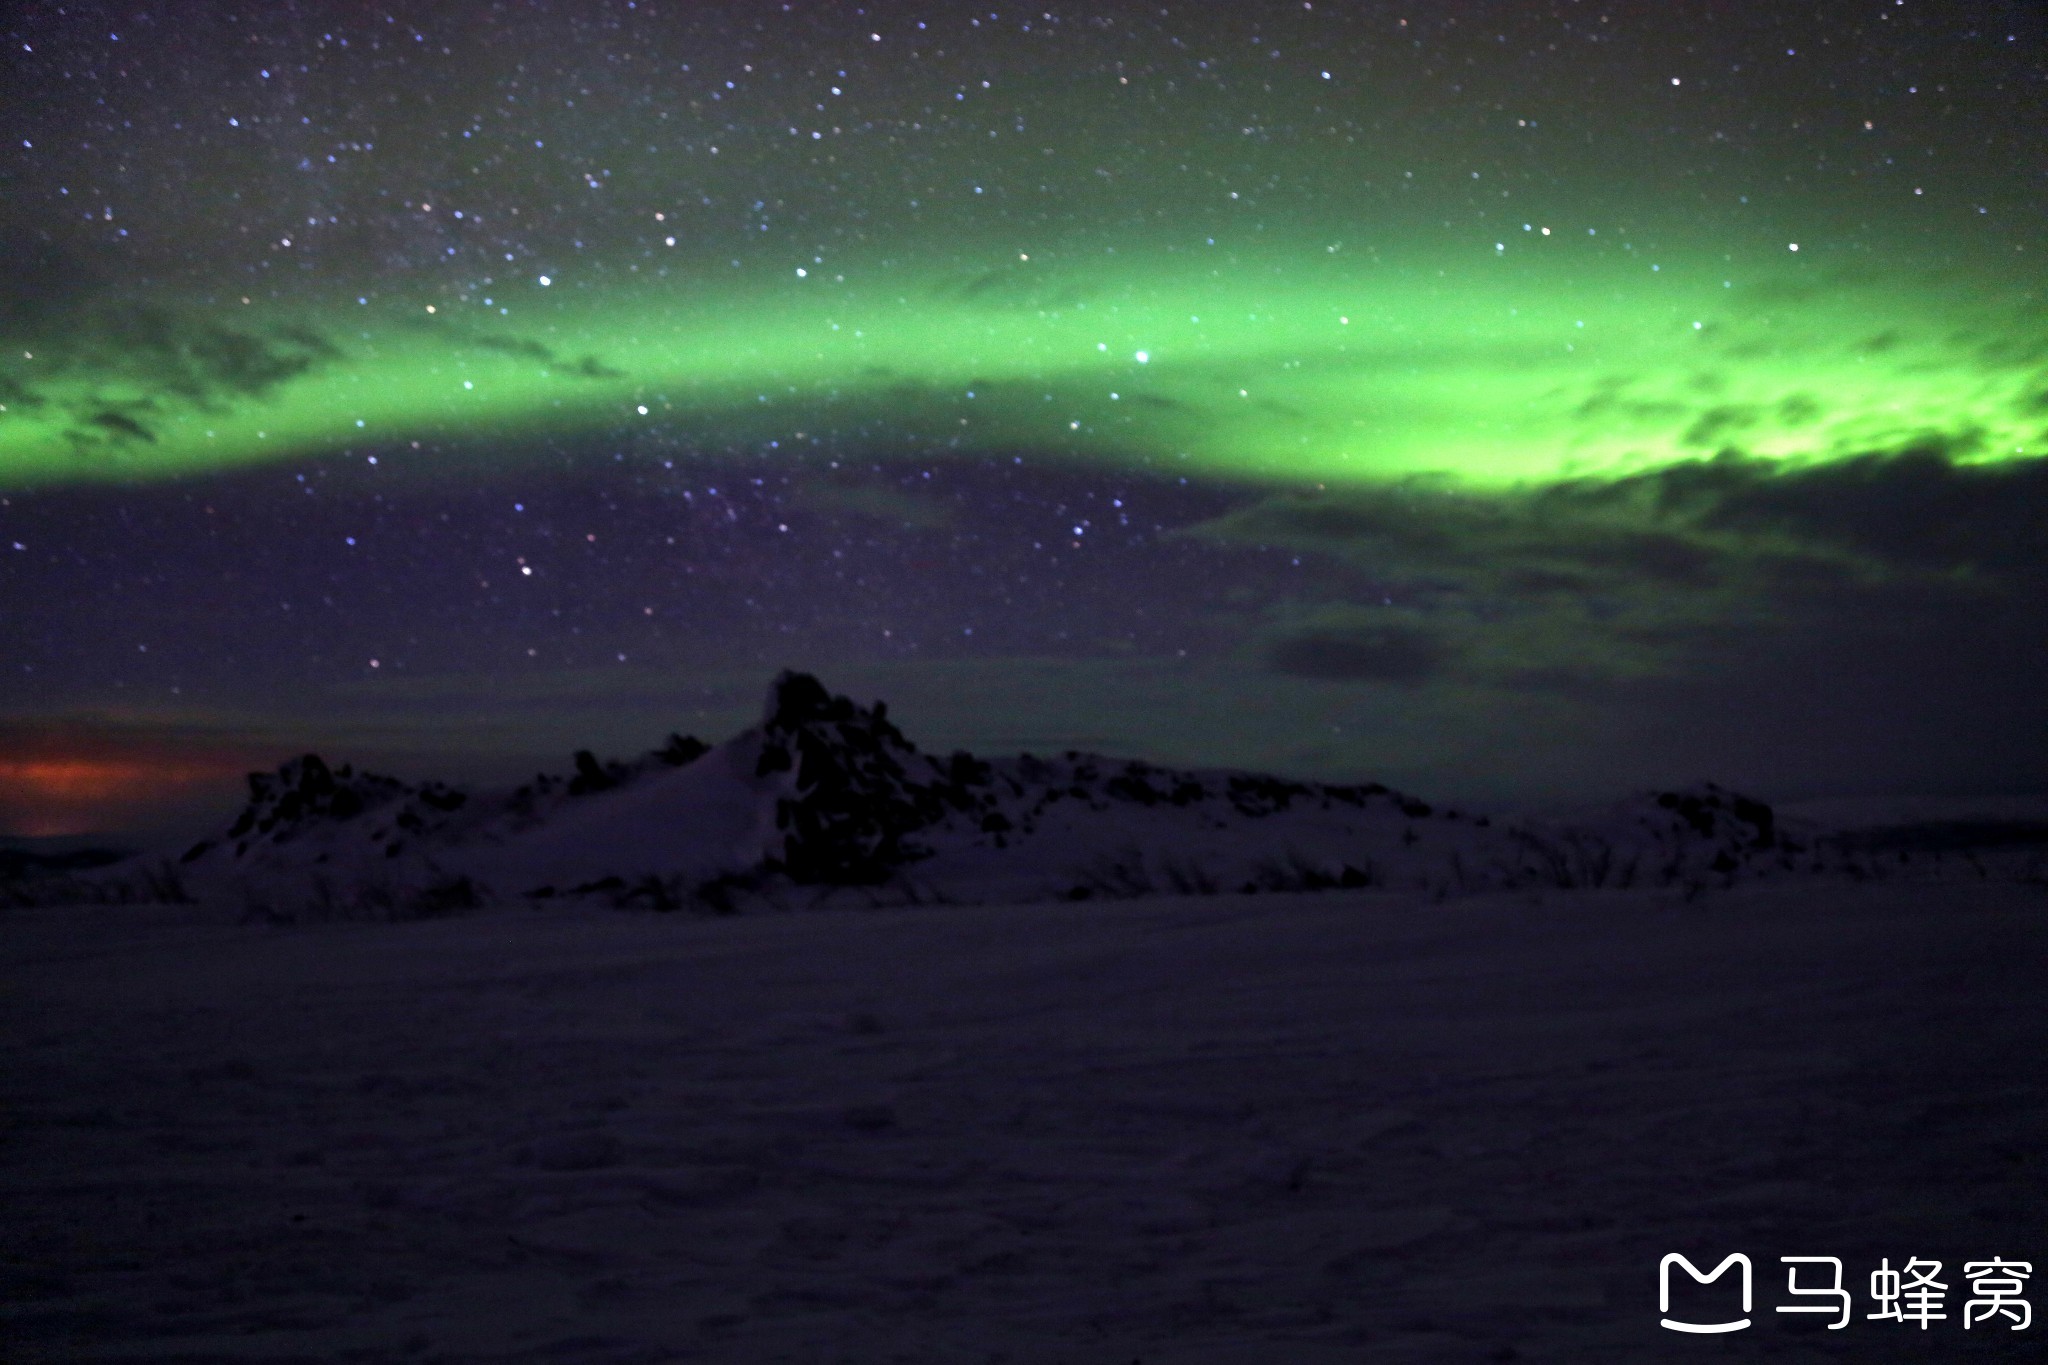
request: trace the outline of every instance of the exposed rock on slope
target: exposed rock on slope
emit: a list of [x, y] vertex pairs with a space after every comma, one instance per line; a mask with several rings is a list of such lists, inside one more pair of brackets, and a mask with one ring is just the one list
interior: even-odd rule
[[843, 696], [833, 696], [812, 676], [786, 672], [773, 684], [760, 736], [756, 776], [787, 775], [787, 791], [775, 794], [774, 825], [779, 837], [765, 854], [765, 863], [800, 883], [856, 885], [883, 882], [908, 863], [930, 855], [933, 849], [913, 837], [952, 814], [976, 809], [978, 801], [963, 776], [972, 777], [975, 762], [966, 754], [957, 755], [950, 774], [914, 747], [887, 718], [885, 703], [864, 710]]
[[192, 863], [225, 844], [238, 859], [256, 849], [286, 845], [306, 829], [343, 824], [367, 816], [375, 826], [369, 839], [395, 857], [408, 837], [439, 831], [469, 800], [467, 793], [433, 781], [415, 787], [393, 777], [369, 772], [356, 773], [349, 764], [332, 770], [316, 753], [286, 761], [275, 773], [250, 773], [248, 803], [222, 839], [203, 842], [187, 852], [183, 860]]

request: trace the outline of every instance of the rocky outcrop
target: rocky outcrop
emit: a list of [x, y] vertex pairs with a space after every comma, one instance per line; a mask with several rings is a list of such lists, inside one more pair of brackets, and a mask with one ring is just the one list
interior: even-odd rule
[[201, 842], [183, 856], [190, 863], [221, 847], [238, 859], [261, 847], [288, 844], [312, 829], [345, 824], [375, 812], [383, 816], [382, 825], [408, 836], [421, 834], [444, 823], [447, 817], [467, 804], [469, 794], [436, 781], [414, 786], [389, 775], [356, 771], [349, 765], [331, 769], [318, 754], [309, 753], [285, 762], [275, 771], [248, 774], [250, 799], [222, 839]]
[[772, 685], [761, 728], [757, 777], [787, 773], [788, 794], [777, 797], [775, 821], [781, 845], [769, 854], [769, 865], [800, 883], [854, 885], [879, 883], [931, 851], [915, 837], [953, 813], [969, 811], [978, 805], [969, 785], [957, 778], [975, 775], [971, 758], [964, 771], [950, 772], [912, 745], [888, 719], [883, 702], [866, 709], [829, 692], [811, 675], [785, 671]]

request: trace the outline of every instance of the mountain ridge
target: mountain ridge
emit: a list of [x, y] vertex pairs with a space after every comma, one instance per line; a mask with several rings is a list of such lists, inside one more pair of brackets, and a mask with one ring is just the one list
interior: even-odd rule
[[544, 774], [506, 794], [402, 780], [305, 755], [250, 778], [250, 801], [223, 834], [190, 848], [179, 870], [202, 884], [236, 887], [251, 906], [285, 917], [352, 904], [418, 914], [502, 900], [584, 898], [617, 905], [728, 910], [750, 905], [1124, 898], [1156, 894], [1383, 888], [1446, 896], [1529, 887], [1668, 885], [1690, 893], [1739, 879], [1819, 870], [1829, 862], [1818, 831], [1787, 826], [1764, 801], [1709, 784], [1633, 797], [1594, 821], [1569, 824], [1468, 814], [1376, 783], [1323, 783], [1227, 769], [1181, 769], [1071, 750], [1056, 756], [925, 753], [894, 724], [883, 701], [863, 707], [807, 674], [786, 670], [771, 683], [759, 722], [718, 745], [677, 734], [632, 761], [604, 761], [578, 750], [568, 776]]
[[1668, 888], [1687, 898], [1747, 881], [1818, 875], [1892, 879], [2009, 876], [2048, 883], [2048, 823], [1849, 829], [1782, 814], [1761, 799], [1709, 783], [1642, 793], [1565, 818], [1503, 817], [1437, 804], [1379, 783], [1324, 783], [1232, 769], [1182, 769], [1074, 750], [1055, 755], [927, 754], [895, 725], [883, 701], [864, 707], [805, 673], [785, 671], [771, 683], [759, 721], [718, 745], [677, 733], [632, 760], [605, 760], [579, 749], [567, 774], [543, 774], [509, 791], [410, 781], [305, 754], [249, 778], [249, 799], [232, 823], [173, 862], [80, 870], [0, 886], [4, 901], [226, 899], [257, 919], [415, 918], [495, 904], [568, 900], [623, 907], [727, 913], [749, 908], [1017, 902], [1335, 890], [1404, 892], [1439, 899], [1497, 891]]

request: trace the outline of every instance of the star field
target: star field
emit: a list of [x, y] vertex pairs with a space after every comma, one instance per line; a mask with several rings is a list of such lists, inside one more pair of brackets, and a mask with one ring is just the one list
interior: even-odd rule
[[[1809, 13], [1756, 4], [693, 4], [38, 6], [0, 29], [0, 748], [0, 815], [26, 830], [137, 820], [278, 749], [318, 744], [435, 772], [514, 773], [564, 748], [745, 724], [767, 673], [794, 665], [887, 697], [937, 744], [1069, 746], [1538, 798], [1705, 776], [1806, 790], [2029, 786], [2044, 774], [2039, 699], [2043, 564], [2030, 536], [2048, 439], [2042, 15], [2026, 4], [1861, 0]], [[184, 777], [57, 791], [31, 767], [127, 747]]]

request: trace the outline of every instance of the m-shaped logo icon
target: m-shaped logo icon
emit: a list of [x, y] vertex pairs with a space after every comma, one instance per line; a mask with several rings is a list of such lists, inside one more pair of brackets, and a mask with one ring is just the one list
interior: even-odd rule
[[[1740, 1253], [1729, 1254], [1711, 1273], [1703, 1273], [1683, 1254], [1672, 1253], [1663, 1256], [1659, 1270], [1659, 1301], [1662, 1327], [1674, 1331], [1697, 1334], [1721, 1334], [1748, 1328], [1751, 1324], [1747, 1314], [1751, 1311], [1753, 1299], [1753, 1271], [1749, 1257]], [[1740, 1266], [1741, 1308], [1744, 1316], [1739, 1319], [1714, 1323], [1693, 1323], [1671, 1319], [1671, 1272], [1674, 1265], [1680, 1266], [1697, 1284], [1708, 1284], [1718, 1280], [1732, 1266]]]

